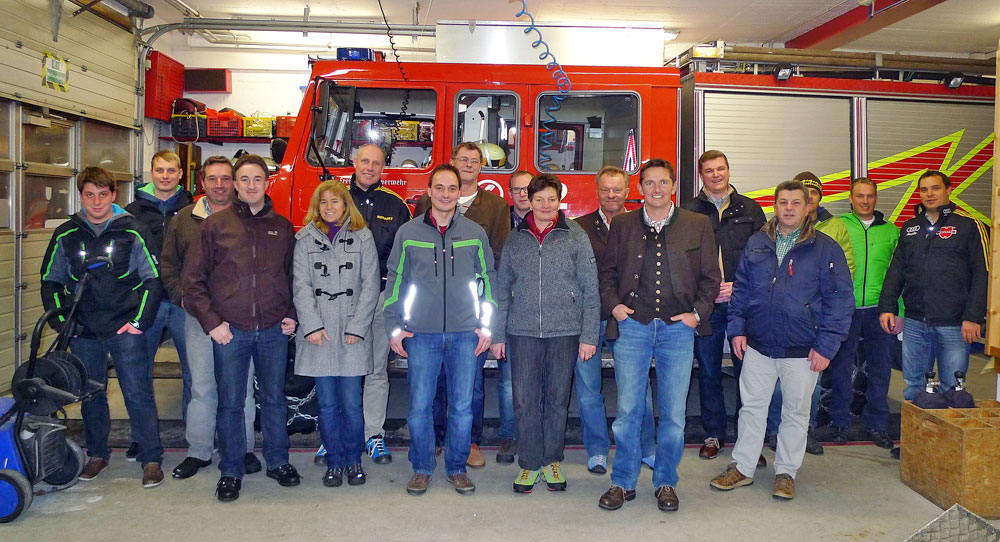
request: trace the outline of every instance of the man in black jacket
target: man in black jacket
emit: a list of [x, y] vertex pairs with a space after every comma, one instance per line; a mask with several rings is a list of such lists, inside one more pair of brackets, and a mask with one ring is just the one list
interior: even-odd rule
[[[143, 486], [149, 488], [159, 486], [164, 478], [160, 466], [163, 451], [159, 440], [158, 419], [153, 389], [151, 359], [146, 356], [143, 334], [153, 323], [162, 292], [155, 256], [148, 244], [149, 232], [143, 224], [115, 204], [116, 182], [112, 174], [103, 168], [89, 167], [80, 174], [77, 184], [83, 209], [55, 230], [43, 258], [41, 269], [41, 291], [44, 308], [48, 310], [65, 306], [83, 276], [91, 275], [77, 309], [81, 326], [70, 343], [70, 349], [86, 366], [90, 378], [106, 384], [109, 354], [114, 365], [131, 424], [131, 433], [137, 444], [137, 458], [143, 465]], [[81, 404], [88, 459], [80, 476], [81, 480], [93, 480], [107, 467], [111, 452], [106, 443], [110, 429], [110, 418], [106, 392], [99, 391]], [[99, 261], [111, 262], [107, 265], [91, 267]], [[60, 317], [53, 324], [57, 327], [66, 320]]]
[[[170, 150], [161, 150], [152, 157], [150, 171], [151, 181], [136, 190], [135, 200], [124, 209], [148, 227], [151, 235], [150, 248], [158, 254], [162, 252], [165, 233], [172, 218], [183, 208], [193, 201], [191, 195], [180, 186], [181, 172], [180, 157]], [[157, 311], [155, 321], [144, 333], [148, 356], [151, 361], [155, 359], [164, 328], [168, 330], [182, 366], [186, 366], [186, 350], [184, 335], [185, 312], [181, 307], [173, 304], [168, 296], [163, 296]], [[186, 407], [190, 399], [190, 387], [185, 385], [182, 395], [182, 412], [186, 412]], [[134, 441], [125, 454], [129, 461], [135, 461], [136, 446]]]
[[951, 185], [947, 175], [939, 171], [930, 170], [921, 175], [918, 184], [921, 200], [916, 216], [905, 222], [884, 281], [879, 301], [880, 320], [883, 329], [890, 334], [897, 313], [898, 299], [902, 293], [905, 310], [903, 334], [903, 375], [906, 386], [903, 397], [911, 401], [926, 384], [925, 373], [933, 370], [936, 359], [941, 383], [945, 390], [956, 384], [954, 372], [967, 372], [971, 345], [981, 337], [986, 318], [988, 277], [988, 232], [986, 226], [950, 201]]
[[[711, 221], [720, 252], [719, 259], [723, 278], [711, 317], [712, 334], [695, 337], [695, 356], [698, 360], [701, 421], [707, 437], [699, 453], [701, 458], [714, 459], [725, 444], [727, 429], [727, 418], [722, 380], [722, 361], [729, 301], [737, 265], [749, 238], [765, 224], [765, 216], [760, 206], [753, 200], [738, 193], [730, 183], [730, 171], [727, 157], [720, 150], [708, 150], [699, 157], [699, 172], [703, 186], [698, 196], [683, 206], [687, 209], [708, 216]], [[738, 383], [742, 361], [733, 355], [734, 375]]]
[[[350, 192], [355, 204], [372, 231], [379, 259], [382, 292], [379, 298], [372, 329], [384, 329], [384, 316], [381, 308], [385, 301], [385, 280], [387, 273], [387, 260], [391, 251], [396, 231], [411, 218], [410, 210], [402, 198], [395, 192], [382, 186], [381, 175], [385, 165], [385, 154], [378, 145], [368, 144], [359, 148], [354, 161], [355, 172], [351, 180]], [[388, 339], [384, 333], [375, 333], [373, 346], [374, 372], [365, 377], [363, 396], [366, 444], [366, 450], [376, 464], [385, 464], [391, 462], [392, 456], [384, 441], [384, 427], [389, 389], [387, 363], [389, 352]], [[317, 453], [317, 459], [326, 454], [322, 446]]]

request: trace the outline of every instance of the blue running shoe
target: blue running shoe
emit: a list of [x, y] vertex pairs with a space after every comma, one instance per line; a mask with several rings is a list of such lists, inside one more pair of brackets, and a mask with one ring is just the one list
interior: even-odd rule
[[588, 471], [593, 474], [598, 475], [604, 475], [607, 471], [607, 456], [598, 454], [589, 458], [588, 465]]
[[391, 463], [392, 459], [391, 453], [385, 445], [384, 436], [380, 434], [369, 438], [366, 442], [366, 450], [375, 464], [386, 464]]
[[321, 444], [316, 453], [314, 459], [314, 464], [321, 466], [326, 466], [326, 451], [325, 446]]

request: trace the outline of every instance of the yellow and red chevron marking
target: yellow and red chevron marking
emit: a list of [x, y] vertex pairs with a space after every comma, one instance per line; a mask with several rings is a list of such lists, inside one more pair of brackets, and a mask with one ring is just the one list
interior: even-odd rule
[[[927, 170], [939, 170], [950, 176], [953, 188], [951, 200], [974, 217], [989, 223], [989, 216], [962, 199], [962, 193], [983, 176], [993, 165], [993, 142], [996, 134], [991, 134], [953, 164], [954, 154], [964, 135], [964, 129], [935, 140], [868, 164], [868, 175], [882, 190], [907, 184], [907, 190], [889, 215], [889, 220], [899, 225], [914, 216], [914, 208], [920, 201], [917, 183], [919, 176]], [[824, 186], [824, 202], [848, 199], [851, 178], [849, 170], [820, 176]], [[764, 209], [765, 213], [773, 212], [773, 187], [757, 190], [745, 194], [757, 201]]]

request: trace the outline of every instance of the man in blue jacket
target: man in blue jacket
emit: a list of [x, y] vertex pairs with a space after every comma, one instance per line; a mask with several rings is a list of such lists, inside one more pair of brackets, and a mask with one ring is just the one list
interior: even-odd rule
[[710, 483], [721, 491], [752, 484], [764, 436], [768, 406], [778, 379], [782, 390], [782, 416], [774, 465], [776, 474], [773, 496], [780, 499], [794, 498], [794, 478], [804, 456], [812, 395], [819, 373], [827, 367], [849, 331], [854, 305], [852, 279], [843, 250], [832, 238], [816, 230], [813, 222], [807, 218], [808, 191], [800, 181], [785, 181], [775, 188], [775, 217], [750, 238], [737, 269], [729, 307], [727, 331], [733, 342], [734, 353], [744, 361], [739, 386], [743, 403], [738, 418], [738, 439], [732, 453], [734, 462]]
[[398, 229], [389, 259], [384, 314], [390, 348], [399, 355], [408, 357], [409, 409], [407, 419], [411, 440], [409, 456], [414, 473], [407, 485], [407, 492], [413, 496], [425, 493], [436, 465], [432, 406], [436, 392], [438, 377], [442, 370], [447, 374], [448, 425], [444, 453], [448, 480], [459, 494], [471, 494], [476, 488], [465, 472], [471, 445], [473, 389], [482, 366], [476, 359], [491, 345], [491, 322], [497, 308], [492, 292], [495, 279], [494, 262], [487, 234], [478, 224], [456, 212], [460, 194], [459, 172], [453, 165], [441, 164], [431, 171], [428, 192], [431, 207]]

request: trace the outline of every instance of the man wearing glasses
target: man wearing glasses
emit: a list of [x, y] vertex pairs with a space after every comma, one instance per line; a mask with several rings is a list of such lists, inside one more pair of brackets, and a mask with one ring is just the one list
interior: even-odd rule
[[532, 173], [526, 170], [519, 170], [510, 176], [508, 186], [512, 204], [510, 208], [511, 228], [512, 232], [519, 225], [526, 215], [531, 209], [530, 204], [530, 200], [527, 193], [527, 187], [533, 177]]
[[[471, 142], [464, 142], [453, 147], [451, 165], [458, 169], [460, 176], [460, 191], [456, 213], [469, 219], [481, 226], [485, 231], [495, 258], [495, 268], [499, 266], [503, 247], [510, 230], [510, 217], [508, 205], [502, 197], [479, 187], [478, 180], [483, 164], [483, 155], [479, 146]], [[486, 463], [479, 446], [483, 430], [484, 390], [483, 375], [480, 369], [476, 379], [472, 407], [473, 412], [472, 445], [467, 463], [470, 468], [482, 468]], [[438, 383], [438, 391], [434, 406], [436, 435], [441, 446], [444, 442], [446, 373], [442, 371]], [[415, 209], [414, 216], [424, 213], [432, 206], [428, 195], [424, 194], [418, 201]], [[487, 352], [483, 352], [479, 357], [478, 362], [481, 368], [486, 359]]]

